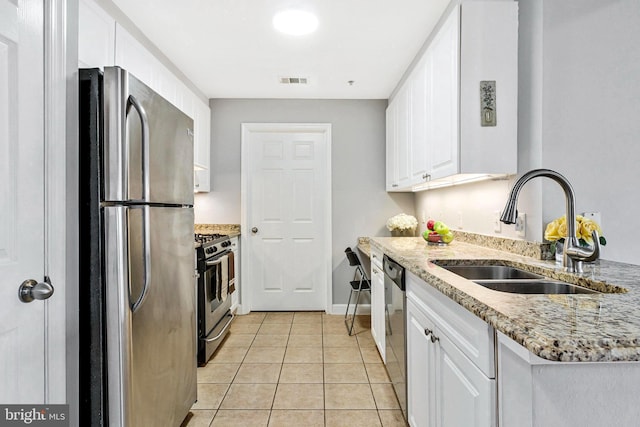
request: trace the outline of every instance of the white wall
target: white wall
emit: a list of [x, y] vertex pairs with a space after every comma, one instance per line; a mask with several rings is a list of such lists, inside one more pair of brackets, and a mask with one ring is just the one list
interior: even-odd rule
[[385, 192], [385, 120], [386, 100], [295, 100], [243, 99], [214, 99], [209, 102], [212, 110], [211, 192], [195, 194], [195, 223], [240, 223], [240, 127], [242, 122], [316, 122], [332, 124], [332, 228], [333, 301], [338, 304], [346, 303], [348, 295], [348, 282], [354, 273], [344, 257], [344, 249], [348, 246], [355, 247], [358, 236], [375, 236], [390, 235], [384, 226], [388, 218], [400, 212], [414, 213], [414, 198], [412, 194], [390, 194]]
[[[640, 2], [633, 0], [598, 1], [572, 0], [520, 0], [519, 63], [519, 173], [539, 167], [557, 170], [569, 179], [576, 191], [576, 211], [601, 211], [603, 231], [608, 241], [601, 258], [640, 264], [640, 250], [634, 242], [640, 241], [640, 227], [635, 227], [635, 211], [640, 209], [640, 193], [632, 188], [640, 182], [640, 143], [640, 43]], [[485, 219], [496, 206], [504, 206], [503, 182], [478, 184], [474, 187], [460, 187], [416, 194], [416, 210], [438, 210], [436, 203], [449, 207], [442, 218], [455, 226], [457, 210], [462, 210], [463, 217], [478, 218], [478, 222], [468, 221], [465, 230], [494, 235], [493, 223]], [[527, 213], [527, 240], [540, 241], [545, 224], [564, 213], [564, 195], [557, 184], [545, 179], [536, 179], [525, 186], [519, 202], [519, 211]], [[482, 210], [477, 202], [462, 204], [461, 199], [473, 200], [479, 198], [477, 191], [482, 193]], [[512, 236], [511, 226], [503, 226], [502, 236]]]
[[[603, 258], [640, 264], [640, 227], [636, 226], [640, 206], [640, 192], [636, 190], [640, 178], [640, 2], [636, 0], [599, 1], [595, 0], [566, 0], [561, 2], [548, 0], [544, 4], [544, 80], [543, 107], [544, 115], [542, 159], [545, 166], [559, 171], [569, 178], [576, 192], [577, 211], [598, 211], [602, 213], [602, 228], [608, 241]], [[546, 192], [552, 185], [545, 184], [543, 195], [543, 217], [546, 222], [563, 213], [561, 194], [558, 190]]]

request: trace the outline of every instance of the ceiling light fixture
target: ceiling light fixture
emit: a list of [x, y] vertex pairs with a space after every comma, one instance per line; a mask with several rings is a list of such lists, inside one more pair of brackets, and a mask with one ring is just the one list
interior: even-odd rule
[[309, 12], [291, 9], [278, 12], [273, 18], [273, 25], [277, 30], [286, 34], [298, 36], [308, 34], [314, 32], [318, 26], [318, 20], [316, 16]]

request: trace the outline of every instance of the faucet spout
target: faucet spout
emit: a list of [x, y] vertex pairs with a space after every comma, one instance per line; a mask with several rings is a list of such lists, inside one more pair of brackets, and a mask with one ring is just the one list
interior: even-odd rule
[[567, 234], [564, 245], [563, 264], [567, 271], [574, 272], [582, 272], [582, 261], [591, 261], [596, 259], [599, 255], [599, 242], [596, 232], [594, 236], [594, 248], [590, 251], [579, 246], [576, 231], [575, 196], [574, 190], [568, 180], [562, 175], [550, 169], [534, 169], [524, 174], [516, 181], [511, 190], [506, 204], [500, 219], [503, 223], [512, 224], [516, 222], [517, 214], [517, 202], [519, 194], [523, 186], [530, 180], [536, 177], [546, 177], [551, 179], [558, 183], [564, 191], [566, 203], [566, 212]]

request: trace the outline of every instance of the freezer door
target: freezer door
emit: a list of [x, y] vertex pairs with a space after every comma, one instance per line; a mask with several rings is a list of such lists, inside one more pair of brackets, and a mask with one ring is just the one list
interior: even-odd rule
[[[131, 206], [105, 208], [105, 223], [107, 235], [115, 234], [106, 241], [122, 245], [106, 248], [107, 254], [120, 253], [122, 272], [111, 276], [121, 279], [119, 283], [106, 283], [116, 296], [108, 301], [115, 300], [118, 307], [107, 307], [107, 317], [119, 315], [108, 323], [107, 338], [109, 344], [116, 340], [118, 344], [107, 348], [111, 354], [109, 368], [109, 422], [125, 426], [180, 425], [196, 399], [196, 302], [193, 239], [193, 208]], [[114, 238], [119, 231], [123, 233], [121, 238]], [[112, 406], [114, 401], [119, 408]], [[115, 354], [118, 348], [121, 354]], [[112, 334], [117, 336], [110, 340]]]
[[104, 67], [104, 133], [103, 165], [105, 189], [104, 200], [113, 202], [137, 200], [156, 203], [187, 205], [193, 205], [194, 158], [193, 153], [193, 120], [179, 110], [132, 75], [118, 67]]

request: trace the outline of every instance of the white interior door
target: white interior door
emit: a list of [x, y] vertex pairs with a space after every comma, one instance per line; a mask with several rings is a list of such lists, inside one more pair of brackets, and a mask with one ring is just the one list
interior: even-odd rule
[[43, 0], [0, 0], [0, 201], [0, 309], [0, 403], [45, 403], [45, 302], [37, 300], [27, 304], [18, 300], [18, 289], [21, 283], [27, 279], [42, 281], [45, 273], [44, 258], [44, 149], [43, 110], [44, 106], [43, 71]]
[[242, 285], [249, 289], [251, 310], [325, 310], [327, 305], [330, 271], [330, 211], [330, 125], [274, 124], [243, 124], [243, 200], [245, 215], [243, 226], [243, 264], [247, 273]]

